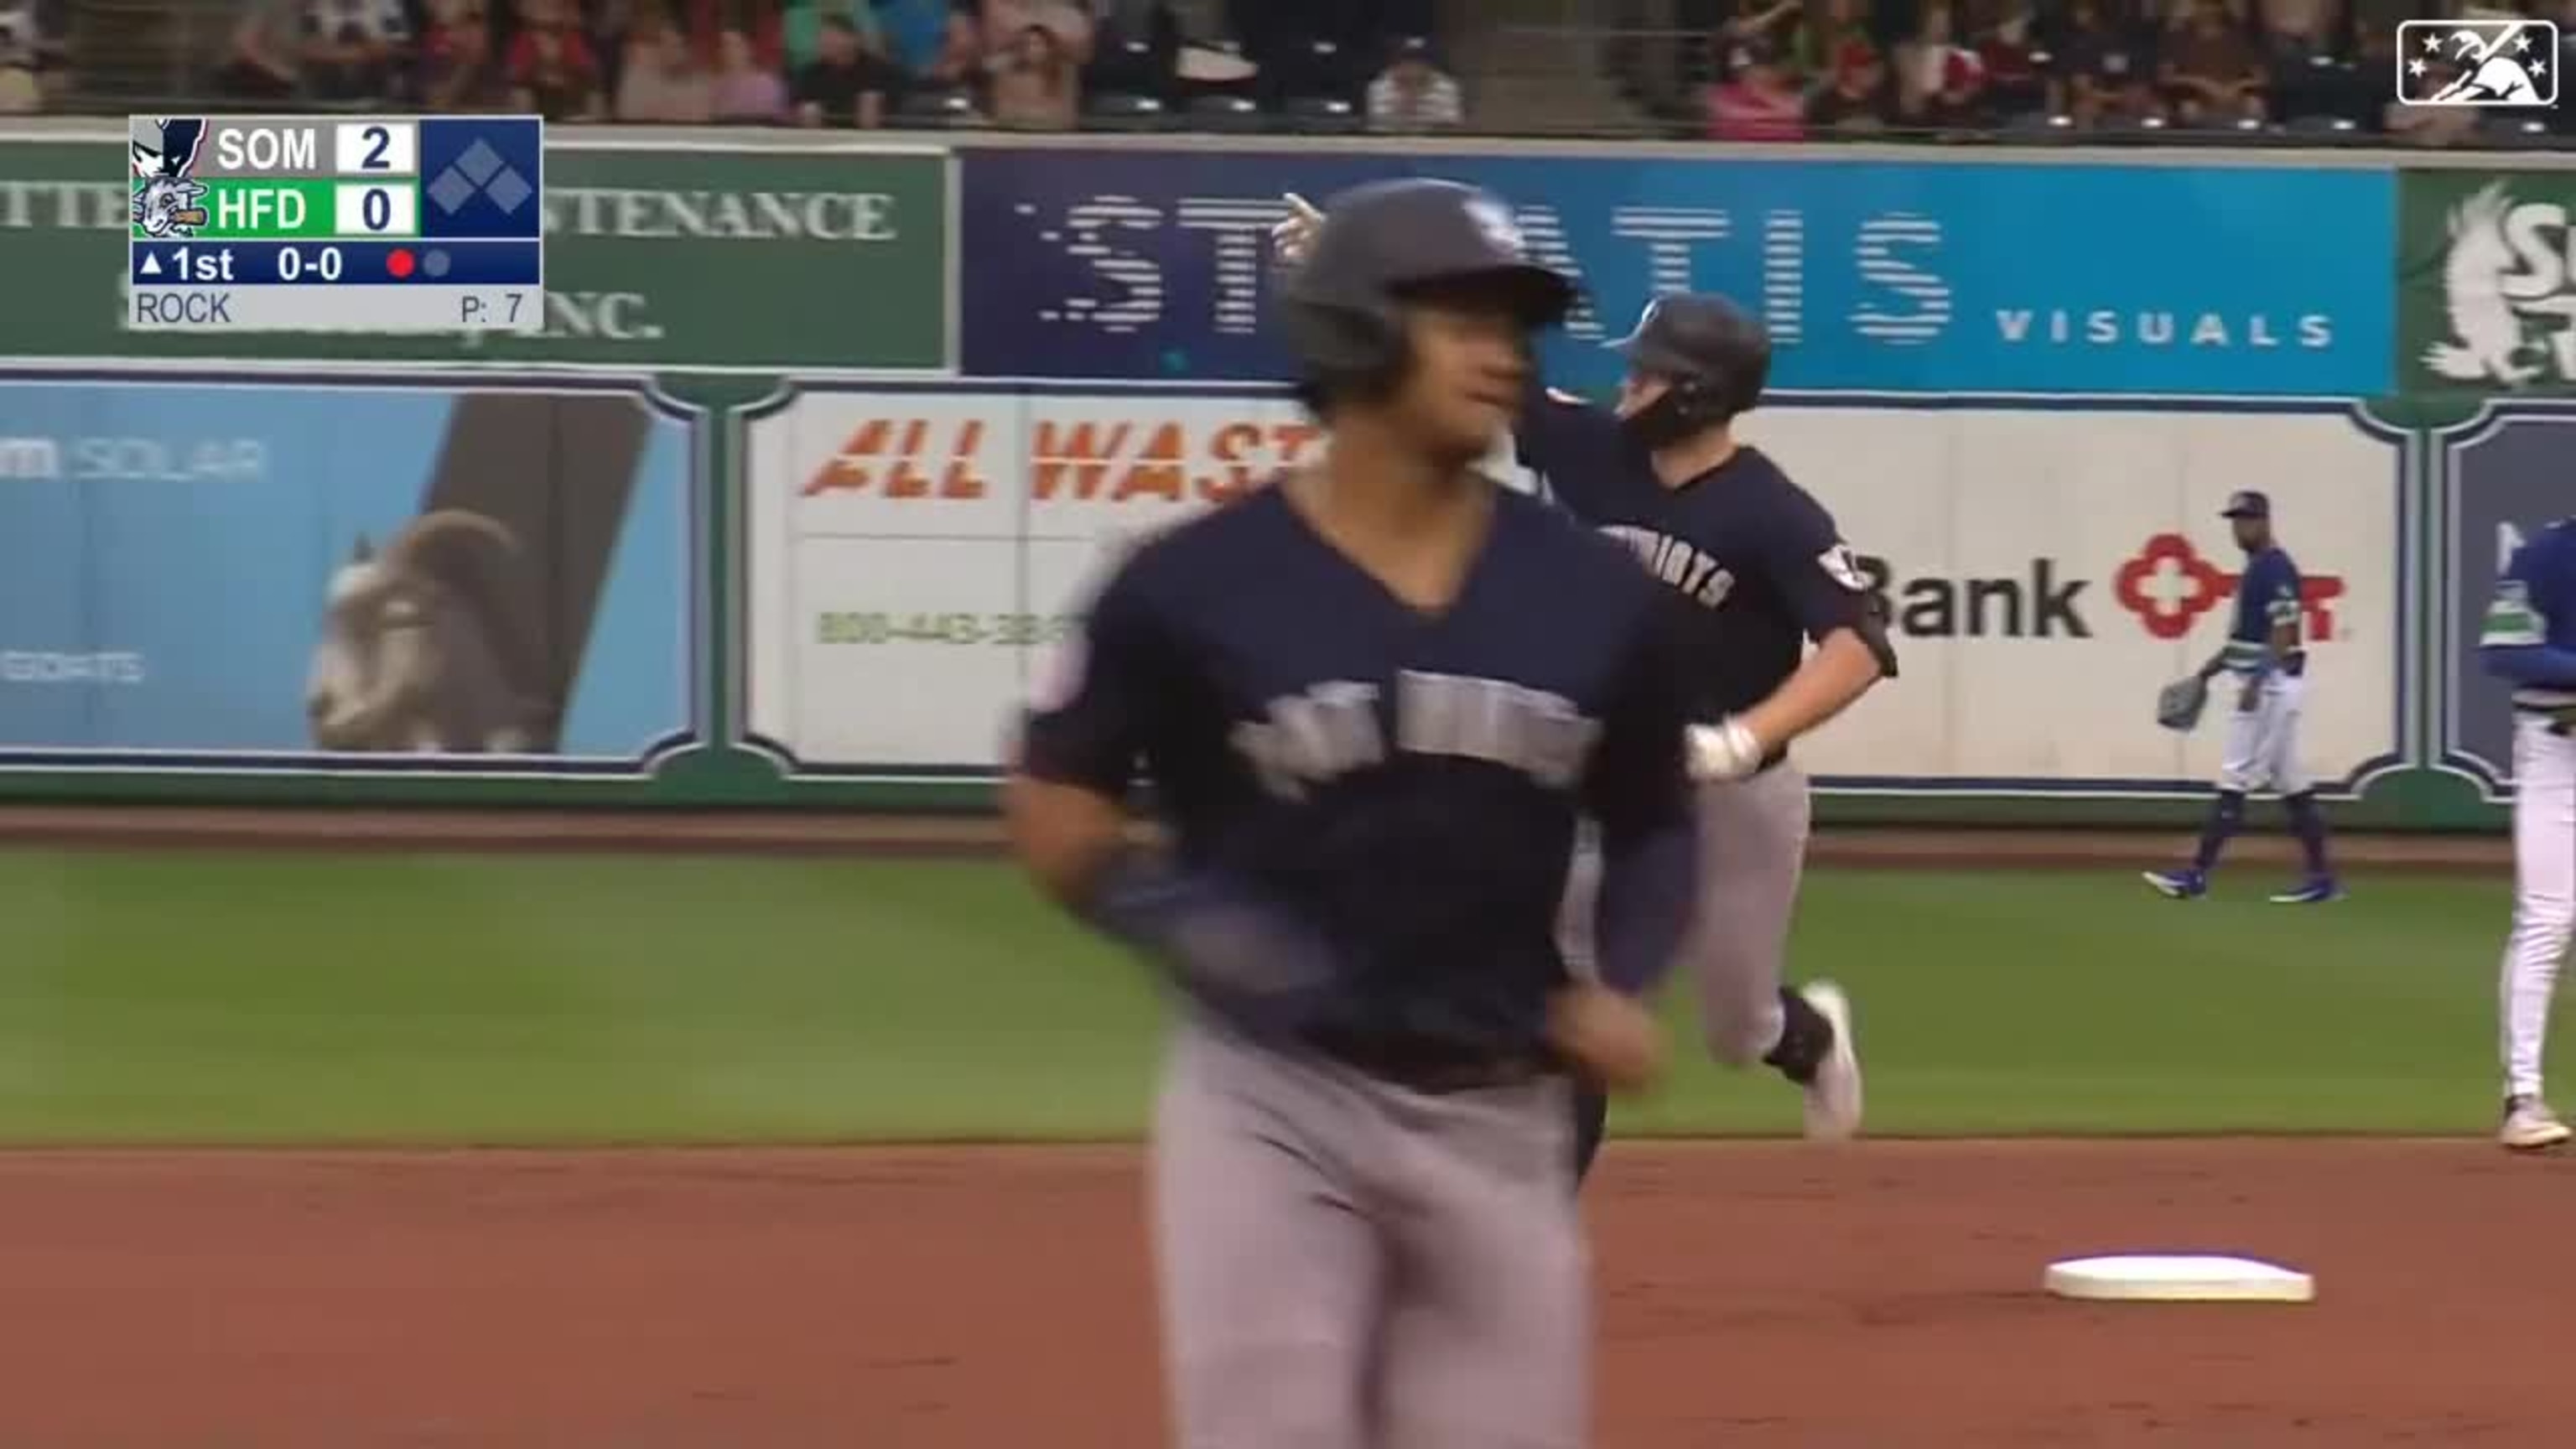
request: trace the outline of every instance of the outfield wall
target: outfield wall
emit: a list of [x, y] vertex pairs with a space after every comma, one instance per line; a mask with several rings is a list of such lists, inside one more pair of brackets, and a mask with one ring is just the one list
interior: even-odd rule
[[[558, 129], [549, 144], [549, 328], [537, 339], [137, 336], [121, 331], [123, 156], [115, 134], [70, 121], [0, 128], [0, 259], [22, 280], [0, 369], [0, 800], [315, 801], [985, 809], [1007, 712], [1119, 547], [1312, 451], [1316, 435], [1277, 388], [1285, 364], [1262, 327], [1263, 238], [1285, 190], [1317, 197], [1387, 174], [1456, 174], [1511, 197], [1534, 250], [1583, 277], [1589, 302], [1546, 347], [1550, 381], [1598, 396], [1616, 381], [1604, 343], [1659, 289], [1717, 288], [1759, 303], [1779, 339], [1775, 400], [1747, 428], [1831, 505], [1894, 616], [1907, 671], [1803, 751], [1837, 821], [2172, 822], [2215, 770], [2216, 729], [2183, 741], [2151, 724], [2153, 691], [2216, 647], [2236, 561], [2217, 507], [2234, 487], [2267, 487], [2309, 580], [2311, 767], [2352, 820], [2387, 828], [2494, 829], [2511, 789], [2501, 697], [2475, 674], [2471, 630], [2505, 549], [2576, 500], [2576, 160], [2546, 156], [1463, 143], [1131, 137], [1044, 138]], [[445, 652], [388, 653], [392, 620], [433, 619]]]

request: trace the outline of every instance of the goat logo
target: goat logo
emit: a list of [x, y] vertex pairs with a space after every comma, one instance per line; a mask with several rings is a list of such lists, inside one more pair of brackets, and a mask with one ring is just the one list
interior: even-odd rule
[[129, 121], [129, 159], [135, 182], [131, 211], [133, 223], [149, 238], [194, 237], [210, 218], [202, 203], [208, 188], [191, 176], [209, 125], [203, 118], [134, 118]]
[[[2564, 260], [2569, 221], [2565, 208], [2549, 203], [2516, 204], [2501, 180], [2485, 186], [2452, 208], [2447, 225], [2447, 248], [2442, 267], [2442, 298], [2451, 340], [2431, 342], [2420, 356], [2424, 367], [2443, 378], [2464, 382], [2494, 381], [2518, 388], [2543, 378], [2552, 359], [2561, 380], [2576, 380], [2576, 298]], [[2535, 320], [2553, 317], [2568, 325], [2533, 336]], [[2538, 353], [2541, 365], [2525, 359]]]
[[508, 606], [522, 555], [517, 538], [496, 520], [461, 509], [424, 513], [377, 547], [362, 535], [329, 584], [322, 628], [307, 692], [307, 711], [315, 745], [330, 752], [523, 753], [545, 748], [546, 714], [526, 685], [527, 629]]

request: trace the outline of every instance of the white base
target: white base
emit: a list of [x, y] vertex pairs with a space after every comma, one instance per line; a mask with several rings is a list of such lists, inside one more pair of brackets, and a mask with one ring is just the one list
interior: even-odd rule
[[2055, 1296], [2093, 1301], [2310, 1302], [2316, 1295], [2312, 1276], [2253, 1259], [2208, 1255], [2140, 1254], [2065, 1260], [2049, 1266], [2043, 1284]]

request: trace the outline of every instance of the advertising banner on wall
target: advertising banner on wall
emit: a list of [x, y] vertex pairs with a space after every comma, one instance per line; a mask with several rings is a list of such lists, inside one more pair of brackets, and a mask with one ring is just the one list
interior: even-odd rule
[[998, 762], [1008, 720], [1033, 669], [1076, 622], [1092, 584], [1133, 540], [1264, 481], [1311, 454], [1321, 436], [1290, 399], [1279, 397], [927, 389], [806, 392], [744, 425], [743, 722], [754, 742], [809, 773], [988, 773]]
[[[2274, 490], [2284, 538], [2308, 574], [2315, 661], [2305, 756], [2322, 782], [2352, 780], [2393, 755], [2400, 740], [2399, 510], [2403, 448], [2340, 412], [2170, 412], [1885, 406], [1771, 408], [1749, 420], [1750, 433], [1830, 505], [1890, 603], [1905, 675], [1826, 730], [1801, 756], [1809, 770], [1890, 791], [2149, 793], [2202, 787], [2218, 770], [2219, 727], [2184, 740], [2153, 724], [2154, 692], [2218, 648], [2239, 562], [2219, 511], [2228, 492], [2257, 477]], [[1094, 583], [1129, 542], [1311, 455], [1319, 435], [1284, 396], [929, 388], [807, 392], [746, 423], [743, 724], [752, 741], [807, 774], [985, 774], [997, 765], [1009, 719], [1047, 647], [1074, 625]]]
[[0, 269], [44, 284], [15, 289], [2, 354], [17, 358], [228, 358], [590, 364], [629, 370], [945, 369], [949, 361], [947, 158], [941, 152], [819, 142], [807, 150], [622, 142], [613, 148], [556, 143], [546, 153], [548, 325], [542, 336], [156, 335], [140, 349], [123, 330], [129, 164], [119, 138], [89, 141], [0, 139]]
[[1286, 370], [1265, 319], [1268, 233], [1289, 190], [1319, 202], [1358, 182], [1418, 171], [1486, 185], [1513, 202], [1533, 252], [1581, 277], [1590, 300], [1550, 348], [1555, 381], [1582, 390], [1615, 381], [1616, 361], [1600, 351], [1658, 291], [1718, 289], [1761, 308], [1779, 343], [1774, 386], [1797, 390], [2370, 397], [2390, 387], [2395, 179], [2385, 171], [2155, 165], [1858, 162], [1829, 159], [1433, 156], [1345, 152], [1305, 154], [982, 149], [965, 153], [961, 198], [964, 369], [971, 377], [1277, 380]]
[[2398, 253], [2397, 386], [2409, 393], [2465, 392], [2519, 394], [2576, 393], [2576, 172], [2552, 169], [2502, 170], [2410, 170], [2402, 174]]
[[2477, 651], [2483, 618], [2503, 571], [2523, 543], [2549, 524], [2576, 511], [2576, 404], [2525, 403], [2503, 407], [2437, 442], [2447, 507], [2443, 618], [2438, 657], [2442, 760], [2489, 786], [2510, 785], [2513, 776], [2512, 719], [2508, 685], [2484, 673]]
[[96, 380], [12, 372], [0, 384], [0, 767], [418, 770], [496, 774], [635, 773], [697, 735], [699, 440], [689, 420], [657, 412], [638, 391], [540, 382], [517, 387], [350, 381]]
[[2310, 661], [2301, 754], [2308, 771], [2329, 791], [2391, 764], [2400, 747], [2405, 664], [2401, 570], [2403, 439], [2339, 411], [2043, 409], [1936, 405], [1917, 408], [1771, 407], [1747, 417], [1743, 430], [1829, 506], [1889, 606], [1904, 674], [1822, 730], [1800, 757], [1809, 772], [1896, 790], [1982, 788], [2112, 792], [2205, 788], [2217, 775], [2233, 691], [2222, 682], [2200, 730], [2181, 737], [2154, 724], [2155, 690], [2201, 665], [2224, 641], [2242, 557], [2220, 512], [2230, 492], [2254, 483], [2272, 493], [2278, 537], [2304, 572]]

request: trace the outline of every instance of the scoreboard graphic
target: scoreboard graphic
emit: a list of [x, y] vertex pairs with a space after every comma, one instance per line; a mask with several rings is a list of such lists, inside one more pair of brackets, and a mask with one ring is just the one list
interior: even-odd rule
[[128, 328], [135, 331], [350, 332], [540, 332], [543, 327], [543, 122], [536, 117], [138, 117], [129, 119], [131, 207]]

